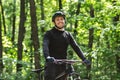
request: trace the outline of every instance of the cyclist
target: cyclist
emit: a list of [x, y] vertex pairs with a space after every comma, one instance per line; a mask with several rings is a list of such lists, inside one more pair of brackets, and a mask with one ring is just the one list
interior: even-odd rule
[[[45, 70], [45, 80], [55, 80], [56, 75], [60, 74], [62, 72], [66, 69], [66, 65], [64, 64], [60, 64], [62, 65], [55, 64], [55, 59], [66, 59], [67, 57], [67, 49], [69, 45], [72, 47], [77, 54], [82, 60], [83, 61], [88, 65], [90, 65], [90, 61], [85, 58], [85, 56], [84, 56], [82, 51], [78, 45], [73, 37], [70, 33], [71, 32], [66, 31], [64, 28], [66, 23], [66, 19], [65, 15], [62, 11], [58, 11], [54, 13], [52, 17], [52, 21], [54, 25], [54, 27], [50, 30], [45, 33], [43, 40], [43, 50], [44, 56], [46, 60], [46, 66], [47, 66]], [[64, 76], [60, 79], [58, 80], [66, 80], [66, 77]]]

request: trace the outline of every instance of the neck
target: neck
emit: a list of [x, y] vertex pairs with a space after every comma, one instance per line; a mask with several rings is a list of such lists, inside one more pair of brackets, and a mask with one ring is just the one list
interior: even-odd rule
[[64, 31], [64, 26], [63, 28], [59, 28], [55, 26], [56, 29], [60, 31]]

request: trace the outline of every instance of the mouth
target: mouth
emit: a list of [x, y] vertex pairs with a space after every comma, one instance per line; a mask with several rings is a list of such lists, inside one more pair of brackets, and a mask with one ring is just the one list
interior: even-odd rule
[[59, 22], [61, 23], [57, 23], [60, 24], [65, 24], [63, 22]]
[[63, 26], [65, 24], [63, 23], [59, 23], [57, 24]]

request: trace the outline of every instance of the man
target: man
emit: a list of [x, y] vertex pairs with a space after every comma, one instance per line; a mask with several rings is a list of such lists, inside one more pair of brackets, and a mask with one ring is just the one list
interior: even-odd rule
[[[55, 80], [55, 77], [66, 69], [66, 65], [64, 64], [60, 64], [62, 65], [55, 64], [55, 60], [56, 61], [55, 59], [65, 59], [67, 58], [67, 49], [69, 45], [72, 47], [77, 54], [82, 60], [83, 61], [88, 65], [90, 65], [90, 62], [87, 60], [86, 59], [78, 45], [71, 34], [67, 31], [66, 32], [64, 28], [66, 23], [66, 18], [64, 13], [60, 11], [57, 11], [54, 15], [53, 13], [52, 20], [53, 24], [54, 22], [54, 27], [50, 30], [45, 33], [43, 41], [43, 50], [44, 56], [46, 60], [46, 66], [47, 66], [45, 70], [45, 80]], [[64, 75], [62, 78], [56, 80], [66, 80], [66, 78]]]

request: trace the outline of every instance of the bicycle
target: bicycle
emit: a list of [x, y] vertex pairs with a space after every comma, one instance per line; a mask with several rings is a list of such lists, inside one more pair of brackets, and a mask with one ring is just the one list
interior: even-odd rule
[[[56, 76], [56, 80], [61, 77], [65, 75], [67, 75], [67, 80], [81, 80], [79, 73], [76, 73], [75, 70], [74, 70], [71, 72], [70, 73], [69, 68], [67, 68], [67, 69], [58, 75]], [[56, 64], [64, 64], [64, 63], [70, 66], [74, 69], [73, 67], [72, 65], [77, 62], [79, 62], [83, 63], [83, 62], [78, 60], [74, 60], [60, 59], [56, 59]]]
[[[71, 72], [70, 73], [68, 69], [67, 69], [61, 73], [60, 74], [56, 76], [56, 80], [59, 78], [60, 78], [65, 75], [67, 76], [67, 80], [81, 80], [79, 73], [74, 72], [76, 71]], [[83, 61], [75, 60], [61, 59], [55, 59], [55, 64], [64, 64], [64, 63], [68, 65], [72, 65], [77, 62], [85, 63]], [[36, 74], [39, 74], [38, 78], [40, 79], [38, 80], [43, 80], [45, 79], [41, 77], [41, 71], [42, 73], [45, 69], [46, 68], [42, 68], [40, 69], [36, 69], [31, 71], [38, 73]]]

